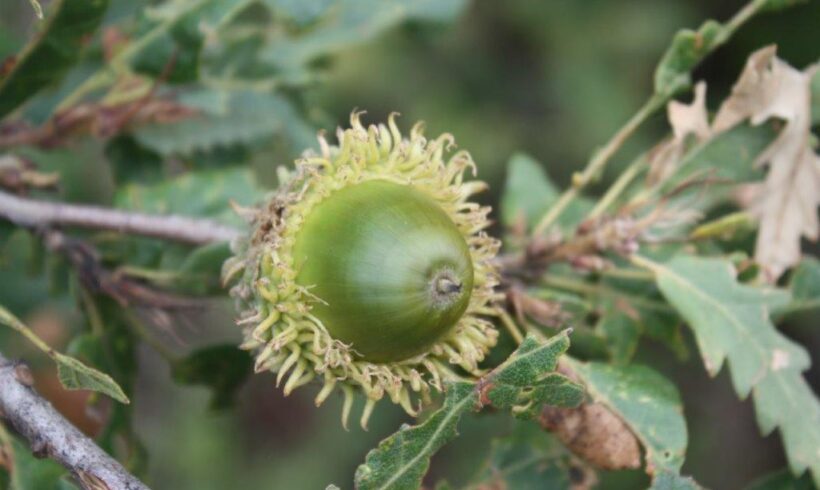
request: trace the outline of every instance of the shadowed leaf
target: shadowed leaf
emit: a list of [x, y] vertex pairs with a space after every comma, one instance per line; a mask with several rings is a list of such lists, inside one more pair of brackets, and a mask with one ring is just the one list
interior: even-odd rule
[[487, 489], [508, 489], [533, 490], [549, 488], [570, 488], [573, 484], [578, 488], [585, 488], [583, 484], [590, 485], [596, 481], [594, 472], [575, 463], [564, 447], [553, 438], [542, 432], [533, 429], [531, 425], [524, 423], [517, 423], [511, 435], [493, 440], [491, 452], [488, 460], [473, 484], [465, 487], [472, 490]]
[[11, 71], [0, 79], [0, 117], [4, 116], [40, 90], [58, 81], [65, 75], [69, 68], [77, 62], [87, 37], [97, 29], [108, 6], [108, 0], [57, 0], [51, 6], [53, 11], [43, 25], [42, 29], [20, 54]]
[[212, 409], [220, 409], [227, 408], [232, 404], [237, 391], [243, 383], [253, 372], [253, 361], [247, 352], [239, 350], [233, 345], [220, 345], [201, 349], [174, 363], [172, 367], [172, 376], [175, 381], [182, 384], [194, 384], [205, 385], [211, 388], [212, 394], [210, 405]]
[[[539, 162], [528, 155], [520, 153], [511, 157], [507, 165], [507, 177], [501, 199], [501, 219], [503, 224], [509, 228], [513, 228], [522, 218], [528, 229], [536, 224], [543, 215], [558, 199], [560, 194], [559, 190], [550, 179], [543, 166]], [[568, 230], [577, 226], [592, 208], [593, 203], [584, 197], [580, 197], [572, 202], [556, 221], [563, 228]]]

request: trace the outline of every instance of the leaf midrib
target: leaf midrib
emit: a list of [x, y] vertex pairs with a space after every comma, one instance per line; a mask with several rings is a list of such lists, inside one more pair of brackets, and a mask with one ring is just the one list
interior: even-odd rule
[[392, 484], [399, 479], [425, 455], [427, 455], [434, 442], [445, 428], [450, 420], [458, 414], [460, 415], [464, 406], [474, 399], [474, 392], [471, 391], [463, 400], [454, 405], [453, 409], [448, 412], [430, 438], [428, 438], [427, 442], [420, 451], [397, 471], [389, 480], [379, 487], [381, 489], [389, 489]]
[[[655, 263], [654, 266], [661, 270], [671, 279], [692, 290], [694, 294], [701, 298], [707, 303], [714, 306], [722, 315], [729, 319], [729, 323], [737, 330], [739, 330], [743, 338], [756, 338], [753, 336], [749, 336], [741, 323], [736, 320], [734, 316], [727, 314], [727, 308], [721, 303], [713, 301], [712, 298], [704, 293], [692, 283], [669, 268], [660, 264]], [[794, 398], [794, 394], [790, 388], [790, 384], [785, 382], [784, 376], [779, 376], [777, 372], [770, 370], [766, 362], [766, 358], [765, 354], [769, 351], [758, 342], [752, 341], [752, 345], [759, 351], [763, 352], [764, 372], [770, 372], [776, 383], [780, 386], [787, 397], [789, 406], [796, 407]], [[777, 427], [782, 427], [786, 422], [782, 415], [782, 411], [777, 413], [781, 416], [778, 417]], [[817, 446], [820, 447], [820, 437], [818, 437], [817, 431], [809, 431], [813, 438], [817, 438], [818, 442]], [[761, 378], [751, 386], [753, 392]], [[724, 358], [729, 357], [728, 352], [724, 349]], [[766, 314], [766, 306], [760, 306]], [[806, 461], [806, 467], [812, 467]]]

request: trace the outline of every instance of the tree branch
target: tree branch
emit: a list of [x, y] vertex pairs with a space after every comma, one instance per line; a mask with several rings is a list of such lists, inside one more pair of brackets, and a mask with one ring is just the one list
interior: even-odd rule
[[95, 206], [86, 206], [35, 200], [19, 197], [0, 190], [0, 215], [21, 226], [36, 227], [59, 225], [106, 230], [196, 244], [205, 244], [217, 242], [231, 241], [242, 233], [237, 229], [211, 220], [191, 218], [175, 215], [155, 215], [117, 210]]
[[68, 469], [84, 489], [93, 490], [105, 489], [114, 490], [148, 490], [148, 487], [131, 474], [118, 462], [101, 449], [89, 438], [83, 434], [54, 409], [50, 403], [41, 397], [32, 389], [30, 374], [25, 366], [8, 360], [0, 353], [0, 415], [8, 421], [28, 442], [36, 457], [51, 457]]

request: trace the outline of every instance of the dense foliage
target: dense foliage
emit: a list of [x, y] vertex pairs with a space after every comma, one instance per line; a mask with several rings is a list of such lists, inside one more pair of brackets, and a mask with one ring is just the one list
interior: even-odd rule
[[[37, 390], [132, 473], [154, 488], [307, 488], [319, 484], [366, 489], [463, 488], [695, 488], [724, 485], [763, 489], [820, 487], [820, 403], [812, 360], [817, 362], [820, 267], [816, 253], [820, 175], [816, 130], [820, 121], [820, 75], [816, 30], [762, 29], [764, 39], [741, 38], [748, 23], [765, 18], [808, 19], [818, 14], [818, 1], [753, 0], [723, 21], [710, 20], [674, 34], [664, 51], [653, 48], [678, 27], [676, 15], [638, 12], [627, 1], [585, 6], [471, 5], [465, 0], [215, 0], [54, 0], [43, 6], [18, 0], [0, 7], [0, 110], [0, 325], [0, 354], [31, 363]], [[498, 260], [503, 300], [495, 323], [502, 336], [476, 378], [450, 379], [415, 421], [385, 402], [376, 406], [370, 433], [339, 428], [341, 398], [318, 410], [310, 402], [318, 388], [284, 399], [270, 373], [254, 375], [253, 359], [243, 351], [220, 269], [232, 252], [223, 235], [248, 232], [241, 210], [261, 203], [304, 149], [320, 149], [315, 134], [345, 124], [356, 103], [372, 121], [400, 108], [453, 135], [478, 163], [479, 176], [491, 183], [495, 224], [489, 231], [504, 242]], [[55, 461], [34, 459], [24, 439], [0, 423], [0, 488], [29, 489], [74, 488], [77, 483]], [[92, 204], [127, 212], [185, 216], [214, 234], [183, 237], [71, 221], [55, 210], [64, 203]], [[529, 45], [561, 45], [563, 51], [537, 54], [558, 67], [551, 96], [571, 106], [548, 116], [531, 66], [502, 66], [475, 42], [525, 32]], [[737, 478], [715, 476], [736, 471], [709, 447], [707, 427], [746, 420], [745, 406], [719, 394], [731, 390], [753, 408], [756, 425], [732, 425], [735, 452], [776, 430], [775, 450], [748, 451], [767, 462]], [[650, 87], [637, 57], [611, 64], [604, 41], [611, 35], [657, 61]], [[551, 162], [590, 160], [576, 171], [552, 162], [548, 172], [531, 153]], [[495, 33], [485, 9], [514, 27]], [[512, 110], [491, 101], [499, 89]], [[468, 41], [441, 38], [457, 28]], [[731, 62], [716, 70], [708, 56]], [[523, 42], [503, 39], [509, 53]], [[32, 29], [11, 28], [15, 18]], [[636, 86], [648, 93], [640, 106]], [[574, 32], [572, 22], [594, 32]], [[742, 47], [728, 50], [738, 35]]]

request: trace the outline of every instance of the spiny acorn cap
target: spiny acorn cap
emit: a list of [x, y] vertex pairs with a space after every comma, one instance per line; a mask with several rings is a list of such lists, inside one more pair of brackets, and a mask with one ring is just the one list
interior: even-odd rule
[[376, 402], [386, 395], [410, 414], [416, 414], [414, 399], [420, 404], [430, 400], [430, 386], [441, 392], [443, 380], [465, 377], [454, 365], [473, 377], [480, 374], [478, 366], [499, 335], [487, 317], [497, 314], [497, 275], [491, 263], [500, 243], [486, 234], [488, 208], [469, 201], [469, 197], [487, 187], [482, 181], [464, 181], [464, 171], [477, 169], [468, 152], [459, 151], [444, 159], [455, 143], [449, 133], [427, 141], [420, 123], [414, 126], [408, 138], [403, 138], [392, 114], [386, 125], [364, 127], [354, 112], [349, 129], [337, 130], [338, 146], [331, 146], [320, 136], [321, 154], [310, 153], [296, 162], [295, 172], [280, 171], [280, 187], [261, 209], [241, 210], [255, 227], [250, 237], [233, 244], [235, 255], [224, 264], [223, 281], [243, 275], [231, 292], [237, 301], [245, 340], [241, 347], [256, 354], [255, 370], [277, 372], [277, 385], [286, 378], [284, 394], [319, 377], [324, 383], [316, 398], [317, 407], [339, 386], [344, 394], [342, 422], [346, 426], [356, 389], [362, 390], [367, 400], [360, 420], [365, 426]]

